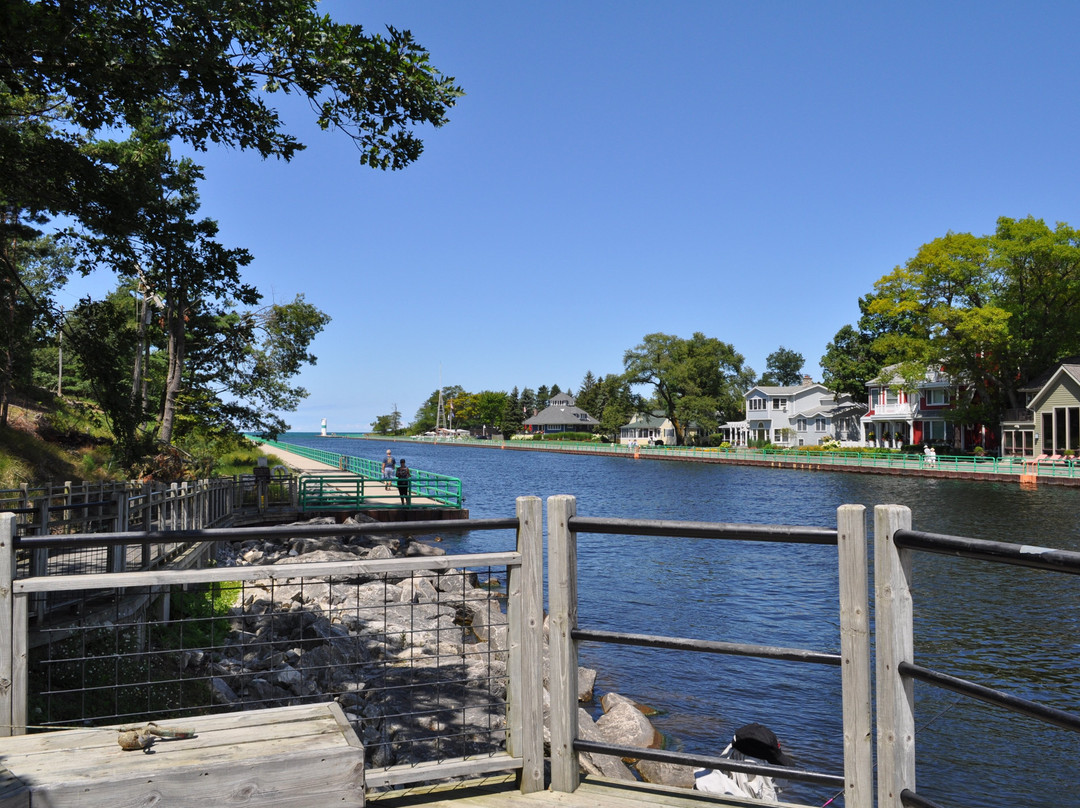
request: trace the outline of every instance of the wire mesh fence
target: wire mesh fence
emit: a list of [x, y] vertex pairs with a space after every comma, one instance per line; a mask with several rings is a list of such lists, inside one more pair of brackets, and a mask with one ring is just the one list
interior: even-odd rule
[[169, 718], [331, 700], [339, 702], [365, 745], [368, 766], [375, 768], [497, 753], [505, 748], [507, 663], [506, 567], [423, 569], [370, 573], [341, 561], [339, 573], [293, 577], [251, 577], [257, 570], [238, 567], [236, 579], [128, 587], [83, 595], [72, 619], [36, 630], [29, 656], [29, 724], [38, 727], [65, 727], [150, 721], [167, 722]]

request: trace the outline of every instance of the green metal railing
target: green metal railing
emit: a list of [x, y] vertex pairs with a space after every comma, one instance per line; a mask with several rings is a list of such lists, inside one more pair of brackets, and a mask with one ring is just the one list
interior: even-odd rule
[[697, 459], [704, 460], [743, 459], [782, 464], [805, 464], [825, 466], [873, 468], [905, 470], [936, 470], [965, 473], [1012, 475], [1018, 477], [1023, 474], [1057, 478], [1080, 478], [1080, 459], [1041, 459], [1017, 457], [965, 456], [937, 455], [932, 461], [923, 455], [895, 452], [815, 451], [811, 450], [657, 446], [632, 447], [588, 441], [545, 441], [527, 440], [503, 441], [455, 439], [453, 443], [492, 447], [503, 445], [514, 448], [552, 450], [563, 452], [647, 457], [653, 459]]
[[[391, 490], [386, 491], [386, 484], [381, 477], [381, 462], [370, 459], [350, 456], [311, 447], [263, 439], [249, 435], [248, 437], [272, 448], [277, 448], [337, 468], [346, 474], [327, 474], [307, 475], [301, 479], [299, 493], [301, 507], [305, 510], [331, 510], [355, 504], [365, 507], [402, 507], [396, 479], [391, 482]], [[410, 478], [408, 507], [445, 507], [462, 508], [464, 501], [460, 479], [412, 468]], [[433, 500], [433, 503], [418, 502], [419, 499]]]

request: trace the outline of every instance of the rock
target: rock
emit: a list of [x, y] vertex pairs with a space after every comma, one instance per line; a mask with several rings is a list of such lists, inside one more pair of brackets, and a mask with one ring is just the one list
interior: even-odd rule
[[630, 699], [620, 694], [613, 692], [609, 692], [602, 697], [601, 701], [601, 705], [605, 712], [609, 712], [617, 703], [625, 703], [630, 705], [647, 717], [651, 717], [659, 714], [658, 710]]
[[595, 670], [579, 666], [577, 679], [578, 683], [578, 699], [579, 703], [590, 703], [593, 701], [595, 684], [597, 674]]
[[693, 767], [685, 765], [654, 761], [640, 760], [634, 766], [645, 782], [689, 789], [694, 787], [695, 780]]
[[[637, 781], [630, 769], [616, 756], [582, 752], [579, 756], [580, 766], [588, 773], [620, 780]], [[600, 731], [590, 715], [584, 709], [578, 708], [578, 735], [581, 739], [602, 743], [612, 743], [609, 739]]]
[[608, 743], [621, 746], [629, 746], [641, 748], [660, 748], [662, 744], [662, 737], [649, 720], [627, 701], [617, 703], [596, 722], [596, 726]]

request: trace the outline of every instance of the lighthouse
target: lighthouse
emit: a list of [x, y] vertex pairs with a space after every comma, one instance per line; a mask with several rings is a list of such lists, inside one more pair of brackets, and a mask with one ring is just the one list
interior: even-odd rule
[[321, 422], [321, 437], [327, 437], [327, 425], [326, 420], [324, 417]]

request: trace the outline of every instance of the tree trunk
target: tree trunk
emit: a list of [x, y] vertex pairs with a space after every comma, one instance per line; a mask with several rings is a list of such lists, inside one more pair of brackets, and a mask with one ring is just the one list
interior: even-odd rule
[[186, 344], [186, 328], [185, 323], [186, 297], [181, 289], [177, 295], [175, 305], [168, 305], [171, 301], [167, 301], [168, 334], [168, 361], [167, 380], [159, 436], [159, 440], [164, 443], [171, 443], [174, 423], [177, 398], [182, 385], [184, 356]]

